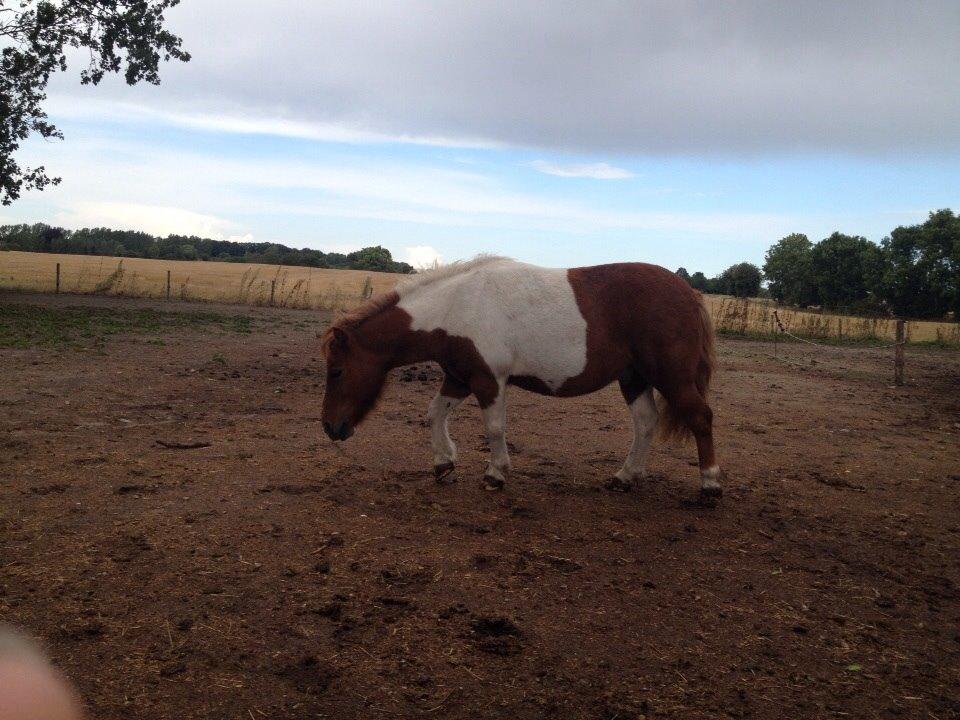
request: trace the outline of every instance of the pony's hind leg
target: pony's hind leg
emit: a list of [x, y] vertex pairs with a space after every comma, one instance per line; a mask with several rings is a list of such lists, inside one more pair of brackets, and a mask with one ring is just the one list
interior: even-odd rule
[[715, 456], [712, 427], [713, 423], [713, 412], [695, 385], [692, 383], [679, 389], [664, 393], [671, 413], [676, 416], [676, 420], [686, 426], [694, 436], [697, 445], [701, 483], [701, 498], [719, 498], [722, 494], [721, 478], [722, 473]]
[[646, 462], [658, 419], [658, 411], [653, 395], [653, 389], [636, 376], [632, 374], [620, 379], [620, 388], [629, 408], [633, 420], [634, 434], [629, 452], [622, 467], [607, 484], [608, 489], [624, 492], [629, 491], [634, 481], [645, 477]]
[[457, 449], [449, 434], [448, 425], [449, 414], [469, 395], [469, 388], [453, 379], [448, 374], [437, 394], [430, 403], [427, 416], [431, 427], [431, 440], [433, 451], [434, 474], [438, 482], [442, 481], [453, 471], [457, 456]]

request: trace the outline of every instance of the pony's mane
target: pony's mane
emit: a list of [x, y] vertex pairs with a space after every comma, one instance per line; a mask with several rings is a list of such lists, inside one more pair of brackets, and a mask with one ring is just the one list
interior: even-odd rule
[[406, 277], [399, 281], [395, 287], [396, 293], [401, 297], [411, 292], [445, 279], [467, 273], [479, 267], [498, 261], [509, 260], [505, 257], [489, 254], [480, 254], [469, 260], [463, 261], [457, 261], [444, 265], [437, 266]]
[[373, 297], [351, 311], [335, 319], [324, 332], [321, 339], [321, 351], [326, 355], [335, 328], [345, 329], [357, 327], [366, 320], [395, 305], [400, 298], [394, 290]]

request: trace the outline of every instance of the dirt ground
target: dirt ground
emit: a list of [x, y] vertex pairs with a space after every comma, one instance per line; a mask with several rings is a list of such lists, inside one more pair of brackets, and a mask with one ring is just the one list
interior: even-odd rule
[[67, 306], [83, 306], [100, 317], [147, 308], [250, 318], [120, 323], [102, 337], [87, 325], [66, 342], [40, 334], [20, 346], [9, 326], [0, 361], [0, 616], [37, 636], [80, 689], [93, 718], [638, 718], [960, 718], [960, 353], [909, 348], [906, 387], [890, 388], [891, 350], [781, 346], [776, 361], [768, 344], [722, 337], [713, 399], [720, 457], [729, 475], [725, 497], [715, 510], [691, 505], [697, 486], [693, 446], [655, 446], [648, 480], [627, 495], [603, 489], [629, 446], [629, 416], [615, 387], [580, 399], [556, 400], [512, 390], [507, 414], [514, 472], [504, 492], [482, 491], [484, 443], [476, 404], [464, 404], [450, 424], [462, 455], [456, 484], [438, 487], [432, 479], [425, 410], [440, 377], [429, 365], [398, 373], [375, 414], [339, 452], [322, 434], [319, 418], [323, 376], [316, 337], [328, 318], [317, 312], [161, 304], [104, 298], [0, 295], [5, 316], [31, 308], [55, 325]]

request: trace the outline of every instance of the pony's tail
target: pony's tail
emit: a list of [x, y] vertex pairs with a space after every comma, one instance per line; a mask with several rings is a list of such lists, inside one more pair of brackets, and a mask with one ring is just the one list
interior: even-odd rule
[[[699, 334], [698, 356], [696, 361], [695, 386], [701, 397], [706, 400], [715, 362], [715, 337], [712, 319], [702, 294], [698, 293], [698, 315], [697, 330]], [[659, 422], [658, 427], [660, 439], [665, 441], [672, 440], [684, 440], [690, 437], [691, 431], [683, 416], [670, 405], [663, 396], [658, 394], [657, 403], [659, 414]]]

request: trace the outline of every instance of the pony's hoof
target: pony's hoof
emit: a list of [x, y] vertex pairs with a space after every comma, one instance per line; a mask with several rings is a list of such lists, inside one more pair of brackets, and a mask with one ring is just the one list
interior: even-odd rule
[[493, 491], [502, 490], [505, 485], [505, 480], [501, 478], [497, 478], [489, 475], [484, 475], [483, 489], [487, 491]]
[[441, 484], [450, 484], [455, 481], [455, 477], [451, 477], [455, 467], [454, 462], [446, 462], [435, 466], [434, 467], [434, 474], [436, 483]]
[[615, 476], [613, 476], [606, 481], [605, 486], [606, 489], [614, 492], [626, 493], [631, 491], [633, 487], [633, 483]]

